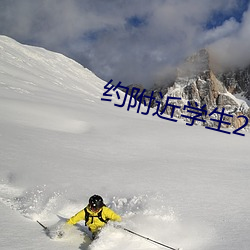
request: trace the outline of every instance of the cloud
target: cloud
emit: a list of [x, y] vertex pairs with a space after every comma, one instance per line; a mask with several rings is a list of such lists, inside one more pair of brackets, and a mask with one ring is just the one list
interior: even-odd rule
[[[224, 37], [220, 39], [215, 40], [214, 42], [210, 44], [210, 50], [213, 54], [214, 59], [216, 60], [218, 64], [223, 65], [226, 67], [244, 67], [250, 64], [250, 58], [249, 54], [250, 48], [250, 9], [244, 13], [241, 23], [237, 25], [239, 26], [233, 32], [229, 33]], [[226, 24], [221, 27], [221, 29], [227, 29]]]
[[[223, 46], [232, 47], [239, 43], [239, 39], [243, 45], [244, 38], [249, 40], [248, 21], [248, 15], [246, 11], [242, 23], [233, 17], [234, 12], [240, 8], [238, 0], [199, 0], [182, 0], [178, 1], [172, 0], [132, 0], [128, 1], [118, 0], [74, 0], [70, 1], [64, 0], [50, 0], [38, 1], [28, 0], [16, 1], [1, 0], [0, 5], [0, 33], [10, 36], [22, 42], [41, 46], [51, 50], [60, 52], [78, 61], [105, 80], [113, 79], [117, 81], [122, 81], [126, 84], [135, 83], [142, 83], [148, 86], [157, 81], [164, 80], [169, 71], [184, 58], [199, 49], [213, 44], [214, 51], [220, 51]], [[217, 24], [216, 19], [213, 29], [208, 29], [207, 25], [215, 17], [214, 13], [227, 17], [223, 23]], [[242, 47], [247, 49], [247, 43]], [[238, 34], [235, 38], [233, 34]]]
[[230, 36], [238, 31], [240, 27], [240, 25], [233, 17], [228, 20], [225, 20], [223, 24], [222, 25], [212, 29], [204, 31], [204, 34], [201, 36], [200, 41], [201, 44], [210, 44], [214, 42], [218, 41], [226, 37]]

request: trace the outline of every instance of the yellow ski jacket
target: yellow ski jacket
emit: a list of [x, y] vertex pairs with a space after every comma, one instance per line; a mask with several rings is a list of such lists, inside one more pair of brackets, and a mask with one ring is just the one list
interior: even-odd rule
[[[87, 221], [85, 221], [86, 224], [92, 233], [94, 233], [96, 232], [106, 224], [105, 221], [111, 220], [120, 222], [121, 221], [121, 217], [112, 210], [109, 208], [105, 206], [103, 206], [99, 211], [95, 212], [91, 211], [88, 207], [85, 208], [89, 214], [89, 217]], [[74, 225], [75, 224], [81, 220], [85, 220], [85, 210], [83, 209], [73, 216], [67, 221], [67, 225], [68, 224]], [[101, 221], [98, 217], [98, 214], [99, 216], [101, 211], [101, 216], [102, 220]]]

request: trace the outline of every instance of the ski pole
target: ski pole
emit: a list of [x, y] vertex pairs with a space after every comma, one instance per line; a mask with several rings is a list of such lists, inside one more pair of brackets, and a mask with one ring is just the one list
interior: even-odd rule
[[130, 233], [145, 239], [152, 242], [167, 248], [173, 250], [181, 250], [178, 248], [174, 248], [166, 245], [162, 243], [156, 241], [144, 236], [130, 230], [125, 228], [121, 228], [124, 230]]
[[42, 223], [37, 220], [37, 223], [43, 227], [45, 229], [43, 230], [48, 230], [48, 228], [42, 224]]

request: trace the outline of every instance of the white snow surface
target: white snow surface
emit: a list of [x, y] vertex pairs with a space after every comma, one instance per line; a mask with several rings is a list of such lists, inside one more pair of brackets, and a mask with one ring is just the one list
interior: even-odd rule
[[250, 250], [250, 183], [249, 150], [250, 146], [249, 133], [244, 130], [245, 136], [223, 134], [197, 126], [186, 126], [183, 121], [172, 122], [149, 115], [145, 116], [132, 109], [128, 111], [126, 104], [122, 109], [113, 105], [121, 101], [115, 99], [111, 102], [101, 101], [105, 83], [91, 72], [65, 56], [39, 48], [22, 45], [7, 37], [0, 35], [0, 204], [1, 220], [0, 249], [41, 249], [138, 250], [165, 249], [160, 246], [108, 224], [102, 231], [98, 239], [91, 243], [85, 233], [84, 221], [66, 230], [64, 238], [49, 238], [35, 220], [40, 221], [53, 230], [58, 225], [63, 225], [65, 221], [57, 217], [69, 218], [85, 206], [90, 196], [94, 194], [102, 195], [106, 204], [123, 217], [122, 226], [166, 245], [185, 250]]

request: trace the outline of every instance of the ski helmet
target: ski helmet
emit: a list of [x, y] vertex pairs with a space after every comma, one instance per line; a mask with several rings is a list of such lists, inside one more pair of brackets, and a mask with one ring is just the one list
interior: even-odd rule
[[95, 195], [91, 196], [89, 200], [89, 204], [90, 208], [94, 210], [98, 210], [103, 207], [104, 204], [103, 201], [102, 197], [98, 195]]

